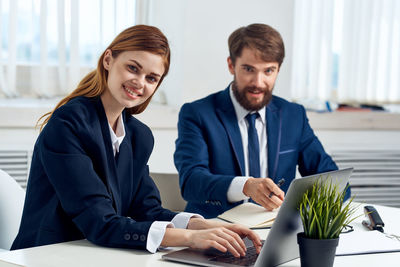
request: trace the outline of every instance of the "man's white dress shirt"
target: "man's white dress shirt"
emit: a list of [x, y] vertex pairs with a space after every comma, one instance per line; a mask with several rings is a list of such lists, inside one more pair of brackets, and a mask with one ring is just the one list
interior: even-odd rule
[[[231, 84], [229, 92], [235, 111], [241, 136], [243, 148], [245, 165], [245, 176], [238, 176], [233, 179], [228, 189], [227, 196], [228, 201], [233, 203], [239, 201], [243, 200], [247, 201], [249, 199], [243, 192], [243, 188], [249, 177], [250, 179], [249, 172], [248, 149], [248, 123], [245, 118], [249, 111], [245, 109], [239, 104], [234, 95], [232, 89], [232, 84]], [[266, 116], [265, 118], [266, 111], [266, 107], [264, 107], [258, 111], [260, 116], [256, 120], [255, 125], [257, 132], [259, 141], [260, 149], [260, 173], [261, 177], [267, 177], [268, 164], [267, 159], [267, 143]]]

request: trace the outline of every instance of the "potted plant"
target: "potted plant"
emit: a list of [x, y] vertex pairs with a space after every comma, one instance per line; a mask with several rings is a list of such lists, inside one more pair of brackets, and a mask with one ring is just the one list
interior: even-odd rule
[[343, 229], [355, 218], [350, 218], [357, 208], [351, 206], [352, 198], [344, 205], [344, 198], [346, 190], [339, 191], [338, 186], [332, 183], [331, 178], [324, 181], [318, 179], [308, 191], [304, 194], [299, 206], [300, 214], [303, 226], [304, 232], [298, 233], [297, 237], [300, 253], [301, 266], [314, 267], [312, 266], [324, 267], [333, 266], [336, 249], [339, 241], [339, 236]]

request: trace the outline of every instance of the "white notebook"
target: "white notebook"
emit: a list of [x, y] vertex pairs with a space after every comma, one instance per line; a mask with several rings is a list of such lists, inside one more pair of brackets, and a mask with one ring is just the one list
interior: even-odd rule
[[341, 234], [339, 240], [339, 244], [336, 251], [336, 256], [346, 255], [350, 255], [365, 254], [374, 253], [393, 252], [400, 251], [400, 243], [397, 239], [389, 238], [385, 234], [375, 230], [373, 231], [355, 231], [348, 233]]
[[259, 205], [255, 204], [251, 202], [246, 202], [248, 203], [243, 203], [231, 209], [226, 211], [222, 214], [218, 216], [218, 218], [226, 221], [243, 225], [253, 229], [255, 229], [271, 227], [277, 215], [279, 208], [272, 211], [268, 211], [263, 207]]

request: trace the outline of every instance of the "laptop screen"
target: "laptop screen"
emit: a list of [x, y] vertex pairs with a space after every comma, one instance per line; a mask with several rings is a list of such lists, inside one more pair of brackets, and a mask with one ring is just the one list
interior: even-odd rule
[[338, 170], [305, 177], [295, 179], [291, 183], [288, 190], [282, 205], [275, 220], [259, 255], [253, 259], [255, 264], [245, 265], [215, 261], [215, 255], [206, 251], [190, 249], [189, 248], [171, 252], [162, 256], [163, 259], [205, 266], [261, 266], [259, 267], [275, 266], [292, 260], [299, 257], [299, 251], [297, 243], [297, 233], [302, 231], [302, 225], [298, 210], [298, 206], [305, 192], [312, 187], [313, 183], [319, 179], [326, 180], [330, 179], [333, 184], [337, 184], [339, 190], [344, 190], [349, 180], [353, 167], [348, 169]]
[[293, 180], [289, 187], [283, 203], [271, 229], [268, 235], [265, 243], [255, 265], [256, 266], [275, 266], [299, 257], [299, 251], [297, 243], [297, 233], [303, 231], [301, 220], [298, 209], [299, 204], [304, 194], [318, 179], [327, 180], [331, 180], [332, 184], [336, 184], [341, 191], [345, 189], [351, 174], [354, 168], [347, 168], [349, 169], [338, 170], [300, 178]]

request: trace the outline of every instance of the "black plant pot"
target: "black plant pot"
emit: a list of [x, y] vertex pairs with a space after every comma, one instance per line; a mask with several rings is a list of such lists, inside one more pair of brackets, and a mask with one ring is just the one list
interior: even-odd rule
[[332, 239], [313, 239], [305, 237], [304, 233], [302, 232], [297, 234], [297, 241], [299, 245], [300, 257], [302, 267], [331, 267], [333, 266], [336, 249], [340, 238]]

